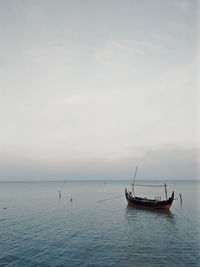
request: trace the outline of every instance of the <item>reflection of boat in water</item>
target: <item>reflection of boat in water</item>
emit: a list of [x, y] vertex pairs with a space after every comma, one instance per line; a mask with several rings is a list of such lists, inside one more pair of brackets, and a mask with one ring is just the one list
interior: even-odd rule
[[[135, 185], [135, 179], [137, 171], [137, 166], [136, 169], [134, 179], [132, 186], [132, 191], [127, 191], [129, 190], [125, 189], [125, 195], [128, 205], [128, 206], [132, 206], [137, 208], [152, 209], [170, 209], [174, 199], [174, 190], [170, 198], [167, 198], [167, 192], [166, 188], [167, 186], [166, 184], [162, 185]], [[157, 187], [163, 187], [165, 188], [165, 192], [166, 200], [161, 200], [161, 197], [155, 197], [155, 199], [149, 199], [135, 196], [135, 194], [134, 187], [136, 186]]]
[[126, 209], [126, 213], [127, 217], [132, 217], [130, 218], [134, 217], [134, 218], [139, 215], [144, 214], [143, 212], [145, 212], [145, 214], [148, 214], [148, 212], [156, 216], [159, 216], [159, 218], [162, 214], [165, 217], [173, 218], [174, 216], [170, 209], [147, 209], [135, 208], [135, 209], [131, 206], [127, 205]]

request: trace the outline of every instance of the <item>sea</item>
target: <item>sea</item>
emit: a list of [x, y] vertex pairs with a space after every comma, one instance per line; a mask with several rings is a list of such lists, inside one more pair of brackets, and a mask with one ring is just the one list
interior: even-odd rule
[[[131, 181], [126, 180], [120, 181], [100, 180], [102, 181], [66, 181], [32, 182], [0, 182], [0, 266], [36, 267], [87, 266], [120, 266], [124, 267], [133, 266], [200, 266], [200, 211], [199, 207], [200, 191], [200, 181], [166, 181], [168, 198], [174, 189], [176, 198], [169, 212], [158, 212], [127, 207], [124, 192], [125, 187], [130, 188]], [[135, 187], [136, 195], [141, 196], [165, 198], [164, 188], [154, 187]], [[147, 180], [139, 183], [153, 185], [163, 184], [163, 181], [151, 181]], [[178, 195], [182, 194], [182, 203]]]

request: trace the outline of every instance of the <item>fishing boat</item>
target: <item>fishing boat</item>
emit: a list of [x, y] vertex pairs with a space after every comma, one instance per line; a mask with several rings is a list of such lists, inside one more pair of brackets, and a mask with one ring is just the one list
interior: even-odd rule
[[140, 197], [136, 197], [136, 196], [131, 193], [133, 192], [128, 192], [126, 188], [125, 191], [125, 195], [127, 200], [128, 206], [132, 206], [138, 208], [155, 209], [170, 209], [171, 205], [172, 205], [174, 198], [174, 193], [173, 191], [171, 197], [165, 200], [161, 200], [161, 198], [159, 197], [155, 197], [155, 199], [149, 199]]
[[[128, 206], [132, 206], [137, 208], [150, 209], [162, 209], [169, 210], [173, 202], [174, 198], [174, 190], [172, 193], [171, 197], [168, 198], [167, 195], [167, 188], [166, 190], [167, 185], [166, 184], [160, 185], [152, 185], [146, 184], [148, 185], [140, 184], [135, 184], [135, 179], [137, 171], [137, 166], [136, 169], [133, 183], [132, 184], [132, 191], [128, 191], [125, 187], [125, 195], [128, 205]], [[162, 200], [161, 197], [155, 197], [155, 199], [149, 199], [145, 197], [137, 197], [135, 194], [135, 186], [157, 187], [164, 187], [166, 200]]]

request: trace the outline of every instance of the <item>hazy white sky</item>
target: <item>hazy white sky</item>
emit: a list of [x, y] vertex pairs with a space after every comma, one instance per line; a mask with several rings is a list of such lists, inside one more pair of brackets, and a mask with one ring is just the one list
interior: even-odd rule
[[0, 150], [0, 180], [51, 179], [88, 179], [131, 178], [136, 164], [141, 168], [138, 174], [141, 178], [182, 179], [198, 179], [198, 107], [199, 101], [197, 91], [198, 13], [198, 1], [192, 0], [122, 0], [69, 0], [45, 1], [0, 0]]

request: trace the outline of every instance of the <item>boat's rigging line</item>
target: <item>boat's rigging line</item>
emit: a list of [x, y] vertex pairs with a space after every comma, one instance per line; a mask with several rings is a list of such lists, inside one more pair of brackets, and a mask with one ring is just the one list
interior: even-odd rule
[[[192, 220], [184, 214], [179, 210], [173, 206], [173, 210], [174, 208], [178, 213], [184, 217], [189, 225], [192, 223], [195, 224], [199, 225], [199, 222]], [[189, 236], [192, 241], [194, 237], [186, 231], [184, 231], [184, 233], [188, 238]]]
[[191, 220], [189, 218], [176, 208], [173, 206], [174, 209], [180, 214], [188, 221]]
[[98, 203], [110, 200], [122, 197], [123, 196], [125, 195], [123, 194], [121, 194], [121, 195], [110, 198], [105, 199], [97, 201]]
[[195, 224], [199, 224], [199, 222], [193, 220], [188, 217], [182, 212], [175, 207], [173, 206], [174, 209], [185, 218], [188, 223], [190, 223], [191, 222]]

